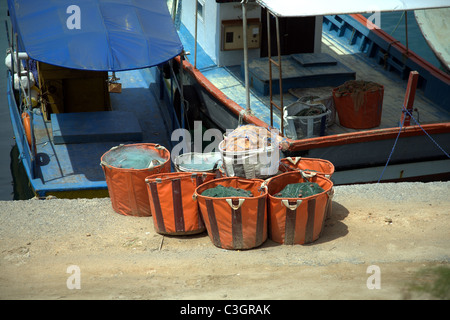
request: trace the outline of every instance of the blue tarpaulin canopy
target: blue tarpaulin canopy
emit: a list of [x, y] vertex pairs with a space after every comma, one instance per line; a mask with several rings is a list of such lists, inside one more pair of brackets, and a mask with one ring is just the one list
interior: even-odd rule
[[8, 0], [8, 6], [14, 30], [18, 33], [19, 50], [26, 52], [31, 59], [54, 65], [75, 69], [105, 71], [119, 71], [143, 68], [158, 65], [180, 54], [183, 48], [170, 16], [165, 0], [12, 0]]

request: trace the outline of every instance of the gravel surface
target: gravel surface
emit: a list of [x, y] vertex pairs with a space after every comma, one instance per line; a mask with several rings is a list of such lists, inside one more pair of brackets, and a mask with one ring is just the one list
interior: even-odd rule
[[[62, 199], [15, 201], [0, 201], [0, 299], [395, 299], [416, 298], [404, 290], [419, 268], [431, 265], [448, 265], [450, 258], [450, 182], [398, 183], [336, 186], [332, 214], [325, 224], [322, 236], [312, 244], [288, 246], [276, 243], [269, 239], [259, 248], [241, 251], [225, 250], [214, 246], [206, 233], [190, 236], [162, 236], [154, 231], [152, 218], [123, 216], [114, 212], [109, 198], [68, 200]], [[373, 265], [381, 267], [382, 285], [380, 290], [369, 290], [366, 284], [368, 277], [367, 268]], [[78, 290], [67, 289], [66, 282], [69, 276], [66, 268], [76, 264], [81, 270], [82, 287]]]

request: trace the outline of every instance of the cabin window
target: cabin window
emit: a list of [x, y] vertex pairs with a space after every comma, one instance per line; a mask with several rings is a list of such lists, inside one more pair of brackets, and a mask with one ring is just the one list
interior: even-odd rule
[[226, 32], [226, 43], [233, 43], [234, 33], [232, 32]]
[[199, 20], [204, 21], [205, 1], [203, 0], [197, 0], [197, 15]]

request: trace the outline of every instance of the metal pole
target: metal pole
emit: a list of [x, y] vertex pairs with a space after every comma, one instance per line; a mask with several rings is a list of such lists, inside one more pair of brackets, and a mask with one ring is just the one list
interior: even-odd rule
[[184, 95], [183, 72], [183, 62], [185, 53], [183, 49], [182, 55], [181, 53], [180, 58], [180, 78], [179, 82], [180, 90], [180, 98], [181, 118], [181, 125], [184, 130], [185, 127], [185, 110], [186, 112]]
[[172, 7], [172, 20], [175, 21], [176, 16], [176, 12], [177, 2], [178, 2], [177, 0], [173, 0]]
[[[11, 59], [11, 70], [12, 88], [14, 89], [15, 74], [14, 57], [14, 48], [15, 40], [13, 35], [14, 33], [14, 26], [12, 26], [11, 29], [11, 47], [10, 45], [11, 53], [10, 51]], [[9, 40], [9, 37], [8, 38]]]
[[[35, 164], [34, 166], [35, 156], [34, 152], [35, 148], [35, 144], [34, 125], [34, 121], [33, 108], [31, 98], [31, 93], [30, 80], [31, 82], [30, 74], [29, 59], [27, 59], [27, 65], [26, 63], [27, 69], [26, 68], [27, 76], [27, 90], [26, 98], [27, 104], [26, 108], [29, 112], [30, 119], [30, 123], [31, 145], [31, 159], [33, 166], [33, 170], [35, 170]], [[26, 110], [24, 111], [27, 112]]]
[[198, 17], [198, 1], [196, 0], [195, 3], [195, 26], [194, 43], [194, 67], [196, 70], [197, 56], [197, 35]]
[[27, 84], [27, 92], [26, 97], [27, 105], [32, 112], [32, 108], [33, 110], [31, 99], [31, 93], [30, 80], [31, 82], [30, 72], [29, 57], [26, 61], [26, 65], [27, 69], [26, 68]]
[[278, 60], [279, 74], [279, 78], [280, 98], [280, 106], [281, 114], [280, 118], [281, 124], [280, 128], [281, 130], [281, 135], [284, 135], [283, 111], [283, 99], [282, 78], [282, 74], [281, 53], [280, 37], [279, 26], [279, 20], [277, 15], [276, 18], [276, 24], [277, 42]]
[[409, 50], [408, 33], [408, 19], [407, 15], [408, 17], [407, 11], [405, 11], [405, 30], [406, 36], [405, 34], [406, 38], [406, 51], [408, 54]]
[[18, 82], [19, 100], [19, 110], [21, 113], [25, 110], [22, 108], [23, 104], [22, 93], [22, 70], [19, 59], [18, 46], [18, 35], [16, 32], [14, 35], [15, 39], [15, 43], [17, 47], [15, 51], [14, 52], [14, 47], [12, 54], [16, 55], [15, 56], [15, 67], [17, 71]]
[[272, 128], [273, 126], [273, 113], [272, 94], [273, 96], [272, 89], [272, 75], [271, 54], [271, 42], [270, 21], [270, 14], [268, 9], [267, 12], [267, 25], [268, 45], [268, 51], [269, 71], [269, 95], [270, 101], [269, 99], [270, 105], [270, 122]]
[[243, 31], [244, 53], [244, 57], [245, 77], [246, 99], [246, 109], [249, 113], [251, 109], [250, 104], [249, 80], [248, 71], [248, 52], [247, 31], [247, 4], [248, 0], [242, 0], [243, 24]]
[[[269, 77], [269, 89], [270, 99], [271, 125], [273, 128], [273, 104], [281, 111], [281, 118], [280, 127], [281, 135], [285, 134], [284, 133], [283, 112], [283, 100], [282, 77], [282, 73], [280, 36], [279, 20], [277, 16], [273, 15], [275, 19], [276, 23], [277, 50], [278, 61], [272, 60], [271, 47], [271, 39], [270, 35], [271, 31], [270, 24], [270, 14], [271, 14], [269, 10], [267, 10], [267, 25], [268, 43]], [[279, 79], [280, 101], [280, 105], [278, 105], [273, 101], [273, 97], [272, 82], [273, 84], [272, 75], [272, 64], [276, 65], [279, 69]]]

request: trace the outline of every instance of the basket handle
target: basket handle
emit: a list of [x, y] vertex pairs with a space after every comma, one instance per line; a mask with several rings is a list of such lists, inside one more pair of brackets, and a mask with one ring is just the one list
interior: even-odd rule
[[299, 161], [301, 160], [301, 157], [289, 157], [285, 159], [289, 160], [288, 161], [294, 165], [296, 165], [298, 162]]
[[300, 170], [300, 172], [303, 178], [309, 182], [311, 181], [308, 179], [314, 178], [312, 177], [316, 176], [316, 172], [309, 172], [309, 171], [307, 172], [303, 170]]
[[329, 197], [330, 201], [334, 196], [334, 192], [335, 194], [333, 186], [328, 193], [327, 193]]
[[230, 206], [233, 210], [238, 210], [242, 205], [245, 200], [246, 199], [239, 199], [239, 203], [236, 205], [233, 204], [232, 199], [226, 199], [226, 201]]
[[266, 189], [264, 190], [268, 191], [268, 185], [270, 178], [265, 180], [264, 181], [261, 185], [259, 189], [259, 190]]
[[120, 148], [124, 146], [124, 144], [119, 144], [118, 146], [114, 146], [110, 148], [110, 152], [112, 150], [118, 149], [116, 148]]
[[296, 200], [298, 201], [294, 204], [289, 204], [289, 202], [286, 198], [285, 200], [282, 200], [281, 203], [289, 209], [293, 211], [297, 209], [300, 205], [302, 202], [302, 200]]
[[101, 161], [100, 164], [100, 166], [104, 167], [103, 166], [110, 168], [112, 167], [104, 161]]

